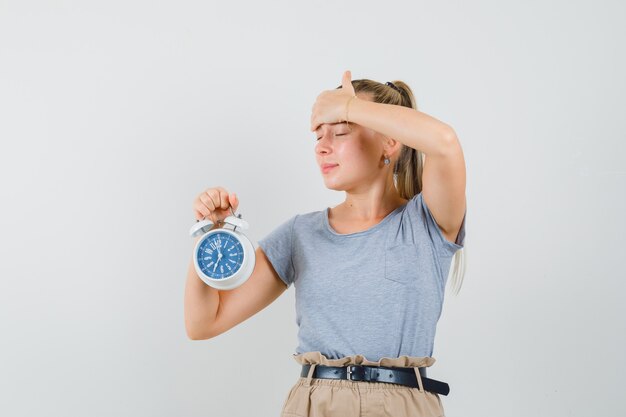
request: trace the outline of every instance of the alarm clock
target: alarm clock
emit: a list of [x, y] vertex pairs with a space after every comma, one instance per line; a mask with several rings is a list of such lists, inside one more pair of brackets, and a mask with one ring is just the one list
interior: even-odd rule
[[248, 223], [241, 218], [241, 213], [236, 217], [231, 206], [232, 215], [219, 222], [224, 223], [222, 228], [213, 229], [214, 224], [210, 219], [197, 220], [190, 230], [191, 237], [202, 236], [196, 243], [193, 254], [193, 259], [196, 271], [201, 279], [208, 285], [219, 290], [231, 290], [245, 283], [253, 272], [255, 264], [255, 251], [250, 239], [241, 231], [249, 228]]

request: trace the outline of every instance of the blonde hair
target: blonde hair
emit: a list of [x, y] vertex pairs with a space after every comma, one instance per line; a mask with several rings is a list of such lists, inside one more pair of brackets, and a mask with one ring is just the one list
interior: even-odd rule
[[[422, 176], [425, 154], [419, 150], [403, 145], [398, 158], [393, 168], [394, 185], [402, 198], [409, 200], [422, 191]], [[414, 94], [408, 85], [402, 81], [396, 80], [391, 82], [401, 91], [396, 90], [392, 86], [368, 79], [351, 80], [356, 94], [363, 93], [371, 95], [373, 102], [404, 106], [417, 110], [417, 105]], [[465, 244], [463, 249], [456, 251], [452, 260], [453, 264], [450, 268], [448, 277], [453, 290], [455, 294], [459, 293], [465, 273]]]

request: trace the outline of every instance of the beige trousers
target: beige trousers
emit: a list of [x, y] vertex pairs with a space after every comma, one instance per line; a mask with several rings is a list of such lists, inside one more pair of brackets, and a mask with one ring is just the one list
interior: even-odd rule
[[[428, 417], [445, 417], [443, 406], [438, 394], [424, 390], [422, 384], [418, 367], [430, 367], [436, 360], [432, 357], [421, 357], [401, 356], [397, 358], [382, 358], [376, 362], [370, 361], [360, 354], [336, 359], [328, 359], [320, 352], [305, 352], [292, 357], [301, 365], [311, 364], [308, 377], [299, 377], [287, 395], [281, 413], [281, 417]], [[419, 387], [415, 388], [391, 383], [314, 378], [311, 377], [317, 364], [333, 366], [361, 365], [395, 367], [413, 367], [416, 375]]]

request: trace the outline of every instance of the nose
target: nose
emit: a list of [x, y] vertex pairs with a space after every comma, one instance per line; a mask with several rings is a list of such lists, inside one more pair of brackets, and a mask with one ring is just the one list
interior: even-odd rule
[[331, 151], [332, 149], [332, 132], [326, 132], [320, 133], [320, 139], [317, 140], [315, 148], [315, 152], [319, 154], [320, 153], [327, 153]]

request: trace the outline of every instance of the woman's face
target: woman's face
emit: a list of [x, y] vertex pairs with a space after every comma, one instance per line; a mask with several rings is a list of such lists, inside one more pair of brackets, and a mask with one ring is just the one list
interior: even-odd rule
[[[381, 173], [383, 148], [381, 136], [375, 131], [353, 123], [348, 127], [345, 122], [330, 124], [322, 124], [314, 134], [317, 141], [315, 148], [316, 160], [326, 186], [330, 189], [341, 191], [358, 189], [362, 185], [365, 190]], [[337, 164], [334, 168], [327, 170], [322, 169], [325, 164]]]

